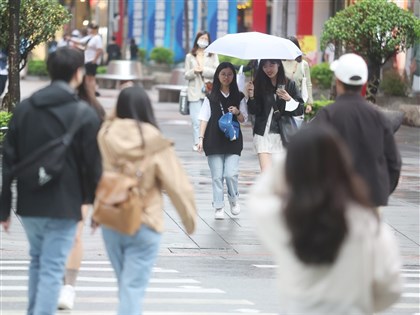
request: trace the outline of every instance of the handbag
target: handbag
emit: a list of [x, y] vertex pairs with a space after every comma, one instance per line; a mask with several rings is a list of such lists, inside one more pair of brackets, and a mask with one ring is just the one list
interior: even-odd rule
[[245, 74], [243, 72], [243, 65], [241, 65], [236, 76], [237, 78], [237, 83], [239, 91], [244, 92], [245, 90], [245, 80], [246, 82]]
[[200, 73], [203, 83], [202, 92], [204, 93], [207, 98], [211, 93], [213, 86], [213, 82], [211, 81], [206, 81], [203, 75], [201, 74]]
[[[307, 85], [307, 78], [305, 75], [303, 60], [300, 64], [303, 77], [302, 79], [301, 86], [301, 95], [304, 102], [306, 103], [309, 97]], [[302, 125], [304, 121], [304, 113], [301, 115], [297, 116], [293, 116], [294, 121], [295, 120], [297, 127], [298, 128], [300, 128]]]
[[232, 112], [224, 113], [222, 105], [220, 104], [222, 115], [219, 119], [218, 122], [219, 128], [230, 141], [234, 141], [238, 139], [240, 130], [239, 122], [233, 120], [233, 116]]
[[107, 227], [124, 234], [133, 235], [141, 225], [142, 221], [142, 213], [144, 206], [144, 196], [140, 195], [139, 182], [140, 178], [127, 175], [120, 172], [108, 171], [104, 171], [99, 182], [96, 192], [93, 214], [92, 216], [93, 220]]
[[180, 92], [179, 103], [179, 111], [181, 115], [188, 115], [190, 114], [188, 98], [187, 94], [188, 89], [187, 87], [183, 87]]
[[301, 95], [304, 102], [306, 103], [309, 97], [309, 95], [307, 85], [307, 78], [305, 74], [303, 60], [301, 63], [301, 68], [303, 76], [301, 86]]
[[279, 131], [283, 146], [286, 148], [290, 142], [290, 140], [293, 136], [298, 130], [298, 127], [294, 118], [294, 117], [282, 115], [277, 121], [279, 129]]

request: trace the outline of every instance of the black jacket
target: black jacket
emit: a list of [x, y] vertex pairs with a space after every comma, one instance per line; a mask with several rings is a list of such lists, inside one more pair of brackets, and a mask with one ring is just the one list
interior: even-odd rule
[[[253, 131], [253, 133], [262, 136], [264, 135], [265, 130], [267, 122], [271, 110], [274, 106], [274, 110], [280, 109], [281, 115], [294, 116], [302, 115], [304, 110], [304, 102], [293, 80], [288, 80], [286, 86], [286, 90], [289, 94], [295, 101], [299, 102], [299, 106], [295, 111], [291, 112], [285, 111], [285, 106], [286, 102], [283, 100], [278, 98], [274, 99], [274, 93], [267, 93], [263, 95], [256, 95], [256, 98], [252, 100], [248, 98], [247, 106], [248, 104], [248, 112], [255, 115], [255, 121]], [[273, 117], [274, 120], [274, 114]]]
[[348, 93], [337, 97], [336, 102], [319, 111], [312, 123], [317, 124], [322, 124], [329, 123], [336, 129], [343, 138], [348, 146], [352, 155], [354, 166], [356, 170], [366, 182], [370, 191], [371, 200], [375, 206], [387, 205], [389, 195], [394, 191], [398, 183], [401, 167], [401, 158], [395, 142], [391, 125], [385, 116], [370, 104], [360, 95], [352, 93]]
[[81, 220], [81, 202], [92, 202], [95, 189], [101, 175], [102, 169], [101, 161], [96, 138], [100, 123], [98, 116], [93, 109], [84, 102], [79, 101], [69, 85], [61, 81], [57, 81], [33, 94], [30, 98], [23, 101], [16, 107], [5, 138], [3, 148], [3, 164], [2, 169], [3, 181], [2, 192], [0, 200], [0, 220], [4, 221], [10, 216], [11, 202], [10, 185], [7, 184], [8, 175], [12, 166], [28, 155], [41, 145], [64, 134], [68, 129], [76, 113], [77, 102], [81, 102], [84, 110], [79, 127], [67, 154], [66, 161], [62, 175], [52, 184], [35, 192], [27, 189], [24, 184], [17, 182], [17, 214], [24, 216], [31, 216], [61, 218]]

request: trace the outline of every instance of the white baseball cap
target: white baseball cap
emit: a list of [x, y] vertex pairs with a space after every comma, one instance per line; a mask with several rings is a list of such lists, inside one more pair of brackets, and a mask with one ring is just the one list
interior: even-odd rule
[[334, 73], [337, 79], [346, 84], [356, 86], [360, 86], [366, 83], [368, 78], [368, 71], [367, 64], [361, 56], [351, 53], [342, 55], [339, 59], [332, 62], [330, 68]]

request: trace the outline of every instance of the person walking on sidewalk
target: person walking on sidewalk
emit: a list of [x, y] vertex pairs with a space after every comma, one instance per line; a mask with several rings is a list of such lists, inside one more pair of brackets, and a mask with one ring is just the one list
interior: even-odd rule
[[[96, 79], [97, 69], [101, 62], [101, 57], [103, 53], [103, 44], [101, 35], [98, 34], [98, 30], [99, 26], [95, 22], [91, 22], [88, 26], [88, 35], [80, 39], [76, 39], [72, 38], [71, 40], [77, 44], [81, 44], [84, 45], [85, 65], [85, 69], [86, 81], [88, 81], [88, 84], [95, 84], [96, 89]], [[98, 91], [95, 95], [99, 96]]]
[[387, 205], [389, 196], [395, 189], [398, 183], [401, 169], [401, 158], [395, 141], [391, 124], [385, 116], [365, 100], [361, 95], [362, 86], [367, 82], [368, 70], [366, 63], [361, 56], [351, 53], [342, 56], [331, 64], [330, 68], [334, 73], [336, 78], [337, 98], [335, 102], [319, 111], [311, 123], [323, 125], [327, 124], [333, 126], [344, 140], [349, 148], [356, 170], [367, 183], [372, 203], [377, 207]]
[[196, 34], [192, 50], [186, 55], [185, 62], [185, 79], [187, 80], [188, 84], [187, 98], [189, 103], [189, 107], [193, 130], [193, 152], [198, 150], [200, 122], [198, 118], [203, 101], [204, 98], [209, 91], [207, 86], [211, 85], [215, 71], [219, 63], [218, 55], [204, 52], [205, 48], [211, 43], [210, 34], [205, 31], [201, 31]]
[[263, 171], [271, 165], [272, 155], [283, 154], [285, 145], [282, 141], [280, 126], [282, 116], [289, 117], [302, 115], [304, 110], [304, 103], [299, 91], [294, 81], [287, 78], [281, 60], [264, 59], [260, 60], [258, 70], [256, 75], [255, 86], [253, 82], [247, 82], [247, 89], [249, 98], [247, 102], [249, 113], [255, 115], [255, 121], [253, 130], [254, 138], [253, 138], [255, 150], [258, 156], [261, 171]]
[[239, 160], [243, 147], [243, 138], [242, 133], [239, 129], [239, 135], [237, 139], [232, 141], [226, 137], [224, 133], [219, 127], [218, 122], [222, 115], [229, 112], [233, 113], [233, 120], [242, 123], [246, 122], [248, 117], [246, 104], [244, 94], [239, 91], [236, 79], [236, 72], [234, 66], [228, 62], [222, 62], [217, 68], [213, 80], [213, 88], [209, 96], [205, 98], [199, 114], [200, 128], [198, 147], [199, 152], [204, 151], [207, 157], [212, 178], [213, 200], [213, 207], [215, 210], [215, 219], [224, 219], [224, 181], [226, 181], [227, 190], [231, 213], [237, 216], [240, 212], [238, 185]]
[[47, 63], [48, 71], [52, 81], [50, 85], [33, 94], [30, 98], [23, 101], [16, 107], [4, 140], [2, 173], [3, 183], [0, 201], [0, 221], [5, 231], [9, 231], [12, 195], [11, 186], [11, 170], [17, 163], [30, 156], [42, 145], [63, 135], [70, 127], [76, 114], [81, 113], [75, 134], [67, 152], [62, 172], [59, 177], [35, 190], [31, 189], [27, 181], [17, 180], [17, 214], [22, 222], [29, 243], [31, 260], [29, 268], [28, 303], [27, 315], [52, 315], [56, 313], [60, 289], [64, 273], [66, 259], [74, 241], [77, 223], [81, 220], [81, 206], [84, 201], [93, 202], [93, 194], [102, 172], [100, 155], [96, 139], [100, 121], [93, 109], [77, 98], [76, 89], [82, 83], [84, 61], [82, 52], [71, 48], [63, 47], [50, 54]]
[[157, 126], [152, 106], [148, 96], [144, 89], [138, 86], [123, 88], [118, 98], [114, 117], [104, 122], [98, 135], [98, 141], [103, 159], [104, 170], [114, 171], [120, 169], [117, 165], [119, 160], [129, 172], [136, 173], [138, 169], [142, 167], [141, 189], [145, 191], [144, 208], [142, 212], [142, 224], [134, 235], [125, 235], [102, 225], [102, 233], [106, 249], [117, 278], [119, 299], [117, 315], [137, 315], [142, 314], [142, 303], [151, 274], [154, 262], [158, 254], [161, 237], [163, 230], [164, 216], [162, 191], [166, 192], [180, 215], [187, 234], [193, 233], [196, 223], [196, 208], [193, 188], [186, 173], [177, 157], [171, 142], [163, 137]]
[[[66, 267], [64, 277], [64, 283], [61, 289], [58, 304], [58, 309], [67, 310], [73, 309], [76, 295], [75, 289], [75, 285], [83, 256], [83, 231], [86, 217], [88, 217], [89, 205], [87, 200], [81, 207], [82, 219], [77, 225], [76, 234], [73, 246], [67, 259]], [[78, 95], [81, 100], [83, 100], [95, 110], [101, 122], [105, 119], [105, 112], [95, 95], [95, 86], [89, 84], [84, 75], [82, 83], [78, 88]]]
[[[296, 84], [305, 103], [305, 113], [309, 113], [312, 111], [313, 101], [312, 85], [311, 80], [310, 71], [310, 67], [307, 61], [303, 59], [302, 55], [293, 60], [284, 60], [282, 61], [286, 76], [291, 79], [295, 81]], [[291, 35], [288, 39], [291, 41], [301, 50], [299, 42], [297, 38]], [[302, 115], [301, 119], [303, 123], [304, 115]]]
[[370, 315], [388, 308], [399, 299], [402, 289], [400, 256], [396, 238], [392, 230], [381, 221], [377, 213], [370, 203], [365, 184], [354, 170], [348, 150], [342, 139], [333, 128], [326, 126], [310, 126], [301, 130], [290, 143], [285, 158], [274, 161], [272, 168], [261, 176], [250, 192], [249, 205], [261, 241], [272, 253], [277, 264], [282, 267], [277, 269], [277, 279], [279, 294], [279, 314], [319, 315], [358, 314]]

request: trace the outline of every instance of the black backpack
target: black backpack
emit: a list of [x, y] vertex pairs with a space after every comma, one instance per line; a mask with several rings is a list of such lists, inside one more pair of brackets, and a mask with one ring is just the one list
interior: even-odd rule
[[35, 150], [21, 161], [12, 167], [11, 172], [11, 181], [15, 178], [20, 182], [22, 182], [30, 190], [36, 190], [44, 187], [56, 181], [61, 175], [65, 162], [68, 149], [76, 132], [80, 125], [79, 121], [82, 116], [83, 108], [81, 104], [77, 103], [77, 108], [75, 116], [67, 132], [57, 138], [46, 143]]

